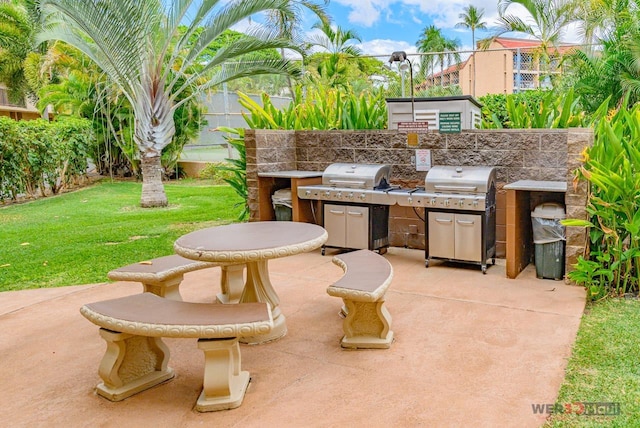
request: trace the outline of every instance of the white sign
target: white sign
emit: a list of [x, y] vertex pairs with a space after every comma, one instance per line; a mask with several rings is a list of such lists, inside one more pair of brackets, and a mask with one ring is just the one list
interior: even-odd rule
[[416, 163], [416, 171], [429, 171], [431, 167], [431, 150], [427, 149], [416, 149], [416, 157], [415, 155]]

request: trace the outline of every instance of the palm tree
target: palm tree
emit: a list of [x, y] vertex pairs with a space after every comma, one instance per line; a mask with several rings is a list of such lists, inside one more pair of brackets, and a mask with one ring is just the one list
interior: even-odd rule
[[[419, 52], [424, 53], [429, 53], [437, 50], [436, 48], [440, 43], [443, 36], [440, 29], [439, 29], [432, 24], [424, 29], [420, 37], [416, 43]], [[433, 55], [422, 55], [420, 58], [420, 72], [426, 80], [429, 75], [434, 76], [435, 56]]]
[[[246, 36], [219, 50], [211, 57], [204, 59], [200, 54], [226, 29], [258, 13], [275, 9], [293, 17], [292, 0], [272, 0], [232, 1], [221, 7], [218, 1], [175, 0], [170, 2], [162, 0], [41, 0], [41, 10], [44, 24], [38, 40], [63, 40], [88, 55], [122, 92], [129, 102], [134, 113], [134, 139], [140, 159], [143, 182], [141, 200], [141, 207], [167, 206], [168, 202], [162, 181], [161, 150], [170, 143], [175, 133], [174, 112], [202, 91], [240, 77], [269, 73], [298, 75], [299, 71], [291, 62], [279, 58], [257, 62], [246, 56], [270, 48], [287, 48], [298, 50], [290, 41], [279, 38], [268, 28], [252, 30]], [[186, 32], [179, 29], [189, 19]], [[243, 61], [227, 62], [242, 56]]]
[[439, 28], [431, 25], [424, 29], [420, 38], [416, 44], [419, 52], [429, 54], [421, 56], [421, 69], [427, 70], [431, 69], [431, 75], [435, 85], [435, 70], [436, 56], [440, 67], [440, 84], [443, 86], [445, 63], [449, 64], [453, 61], [460, 62], [460, 56], [458, 52], [459, 44], [457, 40], [449, 39], [444, 36]]
[[463, 8], [464, 12], [459, 14], [459, 18], [463, 20], [455, 25], [456, 27], [470, 29], [472, 33], [473, 65], [473, 77], [472, 94], [475, 98], [476, 78], [476, 73], [475, 52], [476, 48], [475, 39], [475, 31], [486, 29], [486, 22], [482, 21], [484, 13], [484, 9], [478, 9], [472, 5]]
[[32, 50], [34, 31], [28, 12], [25, 7], [15, 2], [0, 1], [0, 81], [6, 85], [9, 99], [12, 103], [23, 104], [26, 95], [31, 93], [24, 71], [24, 61]]
[[[286, 14], [276, 10], [267, 12], [267, 25], [274, 25], [278, 30], [278, 35], [284, 39], [298, 40], [301, 29], [301, 17], [303, 12], [302, 8], [308, 9], [319, 18], [321, 22], [327, 22], [331, 21], [326, 12], [325, 8], [328, 4], [329, 0], [324, 0], [324, 4], [322, 5], [306, 0], [301, 0], [294, 9], [294, 16], [291, 17]], [[290, 76], [287, 76], [287, 81], [291, 97], [295, 100], [295, 92]], [[280, 52], [282, 58], [285, 59], [285, 51], [283, 47]]]
[[361, 41], [359, 34], [353, 30], [346, 30], [339, 26], [333, 27], [329, 21], [318, 21], [312, 28], [320, 30], [320, 34], [310, 36], [309, 41], [309, 47], [319, 47], [324, 51], [328, 52], [328, 57], [321, 62], [318, 67], [318, 71], [321, 78], [325, 79], [330, 87], [336, 87], [340, 86], [345, 87], [350, 83], [347, 74], [346, 58], [351, 57], [359, 57], [363, 52], [352, 43]]

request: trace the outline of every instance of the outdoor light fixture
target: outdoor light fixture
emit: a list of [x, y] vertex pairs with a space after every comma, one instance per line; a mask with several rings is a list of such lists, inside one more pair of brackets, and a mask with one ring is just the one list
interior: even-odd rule
[[412, 63], [409, 60], [405, 51], [397, 51], [392, 53], [388, 61], [390, 64], [394, 62], [400, 62], [399, 69], [402, 70], [406, 70], [407, 64], [410, 72], [411, 100], [412, 123], [415, 120], [414, 94]]

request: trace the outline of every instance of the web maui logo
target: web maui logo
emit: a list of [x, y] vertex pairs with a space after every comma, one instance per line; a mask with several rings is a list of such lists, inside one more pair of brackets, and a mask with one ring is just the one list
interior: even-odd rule
[[549, 404], [531, 403], [533, 414], [549, 415], [552, 414], [574, 414], [582, 416], [611, 416], [620, 415], [621, 411], [619, 402], [573, 402], [571, 403], [553, 403]]

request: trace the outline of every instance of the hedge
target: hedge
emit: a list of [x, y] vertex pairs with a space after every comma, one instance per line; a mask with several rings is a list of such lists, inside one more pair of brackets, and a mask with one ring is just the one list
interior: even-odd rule
[[86, 173], [88, 165], [87, 156], [89, 146], [94, 140], [91, 122], [85, 119], [66, 118], [51, 122], [41, 119], [29, 121], [16, 121], [6, 117], [0, 117], [0, 202], [9, 199], [15, 200], [21, 193], [31, 198], [39, 194], [44, 196], [49, 192], [56, 194], [65, 187], [86, 177]]

